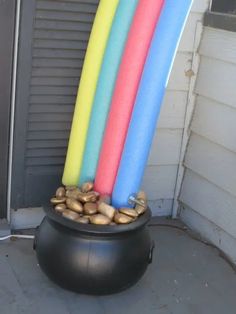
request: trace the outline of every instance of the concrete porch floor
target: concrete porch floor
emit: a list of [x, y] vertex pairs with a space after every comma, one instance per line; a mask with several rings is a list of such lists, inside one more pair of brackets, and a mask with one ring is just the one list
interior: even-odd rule
[[47, 279], [38, 266], [32, 246], [32, 240], [18, 240], [0, 243], [0, 314], [6, 314], [26, 313], [45, 314], [53, 313], [62, 314], [180, 314], [236, 314], [236, 274], [227, 262], [219, 256], [219, 252], [215, 249], [193, 239], [187, 234], [180, 230], [163, 226], [155, 227], [150, 227], [152, 236], [156, 244], [153, 263], [149, 267], [145, 275], [137, 285], [126, 291], [112, 296], [96, 297], [81, 295], [62, 290]]

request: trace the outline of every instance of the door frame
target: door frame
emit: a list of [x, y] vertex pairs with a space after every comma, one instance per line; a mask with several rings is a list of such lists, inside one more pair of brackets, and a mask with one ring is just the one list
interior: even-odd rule
[[16, 4], [16, 0], [4, 1], [0, 0], [0, 67], [1, 71], [0, 84], [0, 93], [1, 97], [0, 104], [0, 171], [0, 218], [8, 218], [8, 181], [9, 155], [11, 124], [12, 89], [13, 69], [15, 33]]

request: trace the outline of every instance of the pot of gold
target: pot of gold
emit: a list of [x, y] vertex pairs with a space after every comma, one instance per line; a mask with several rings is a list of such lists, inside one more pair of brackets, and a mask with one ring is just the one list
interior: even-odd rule
[[127, 208], [115, 209], [110, 203], [110, 198], [93, 191], [93, 185], [89, 182], [80, 188], [74, 187], [60, 187], [51, 201], [51, 205], [43, 207], [46, 215], [36, 232], [35, 242], [34, 246], [40, 267], [50, 279], [62, 287], [79, 293], [95, 295], [104, 295], [119, 292], [133, 285], [141, 278], [152, 258], [153, 245], [147, 228], [147, 224], [151, 217], [151, 213], [144, 198], [137, 197], [138, 202], [134, 208]]

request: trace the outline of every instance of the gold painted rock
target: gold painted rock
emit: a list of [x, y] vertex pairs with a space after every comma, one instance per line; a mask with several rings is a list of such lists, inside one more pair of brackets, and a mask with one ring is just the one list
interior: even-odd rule
[[143, 206], [139, 204], [136, 204], [135, 207], [136, 212], [137, 210], [138, 215], [140, 215], [144, 213], [147, 209], [148, 205], [147, 200], [147, 196], [145, 192], [143, 191], [139, 191], [137, 194], [137, 198], [142, 204], [143, 202]]
[[81, 193], [81, 192], [77, 187], [73, 189], [66, 190], [66, 197], [71, 198], [77, 199], [78, 201], [78, 197]]
[[87, 215], [93, 215], [97, 213], [97, 204], [95, 203], [87, 202], [89, 203], [85, 203], [84, 206], [84, 214]]
[[80, 217], [75, 220], [76, 222], [84, 224], [88, 224], [89, 223], [89, 219], [83, 216], [84, 217]]
[[66, 200], [66, 204], [68, 208], [78, 213], [82, 213], [83, 211], [83, 206], [80, 202], [75, 199], [71, 198], [67, 198]]
[[74, 185], [70, 186], [65, 186], [65, 190], [68, 191], [70, 191], [78, 189], [78, 187]]
[[58, 198], [54, 197], [53, 198], [52, 197], [50, 201], [53, 205], [62, 204], [60, 203], [65, 203], [66, 199], [65, 197], [61, 198]]
[[54, 208], [56, 211], [61, 213], [67, 208], [65, 204], [66, 203], [60, 203], [62, 204], [57, 204]]
[[118, 224], [128, 224], [132, 222], [133, 220], [133, 218], [124, 214], [117, 212], [114, 217], [114, 222]]
[[102, 202], [98, 204], [98, 212], [106, 216], [111, 220], [112, 220], [114, 216], [116, 211], [114, 207], [107, 204], [103, 202]]
[[147, 206], [143, 206], [138, 204], [135, 205], [135, 210], [138, 214], [139, 215], [143, 214], [147, 209]]
[[71, 220], [75, 220], [79, 218], [80, 218], [79, 214], [75, 212], [68, 209], [67, 209], [62, 212], [62, 216]]
[[138, 217], [138, 214], [136, 210], [135, 209], [127, 208], [121, 208], [120, 207], [119, 212], [131, 217], [134, 218]]
[[84, 215], [80, 216], [86, 218], [90, 221], [90, 219], [91, 215]]
[[56, 198], [61, 198], [65, 197], [66, 192], [64, 187], [59, 187], [56, 191]]
[[95, 214], [97, 215], [93, 215], [90, 217], [90, 221], [92, 224], [103, 225], [108, 225], [112, 222], [111, 221], [108, 217], [101, 214]]
[[147, 196], [145, 192], [143, 191], [139, 191], [137, 194], [137, 199], [143, 201], [145, 203], [147, 203]]
[[83, 184], [82, 184], [81, 188], [81, 192], [86, 193], [93, 190], [93, 185], [94, 187], [93, 182], [87, 182]]
[[77, 195], [77, 199], [82, 202], [84, 203], [91, 202], [96, 202], [99, 196], [99, 193], [98, 193], [94, 191], [91, 191], [87, 193], [80, 193]]

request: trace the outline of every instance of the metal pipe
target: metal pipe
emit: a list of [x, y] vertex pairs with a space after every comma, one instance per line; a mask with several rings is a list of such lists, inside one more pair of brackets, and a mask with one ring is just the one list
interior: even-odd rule
[[17, 70], [18, 52], [19, 32], [20, 22], [20, 18], [21, 0], [15, 0], [17, 1], [16, 6], [15, 32], [14, 41], [14, 50], [13, 61], [12, 80], [11, 101], [11, 106], [10, 127], [9, 149], [8, 174], [7, 193], [7, 219], [10, 224], [11, 197], [12, 174], [12, 172], [13, 152], [14, 130], [15, 109], [16, 91], [16, 84]]

